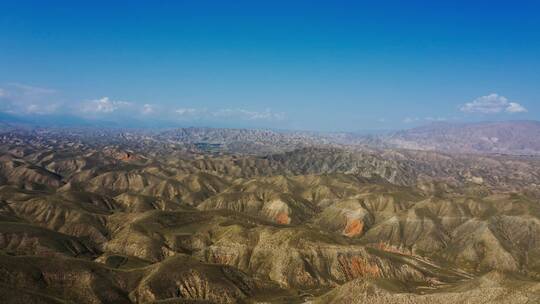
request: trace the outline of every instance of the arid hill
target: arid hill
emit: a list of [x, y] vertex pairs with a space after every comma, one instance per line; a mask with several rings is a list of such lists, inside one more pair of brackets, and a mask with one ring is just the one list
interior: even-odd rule
[[[0, 299], [6, 303], [438, 303], [537, 303], [540, 299], [540, 159], [534, 156], [470, 154], [347, 146], [301, 139], [293, 143], [274, 145], [270, 142], [287, 142], [281, 135], [243, 131], [168, 131], [158, 135], [142, 131], [100, 130], [17, 129], [0, 133]], [[245, 145], [238, 142], [250, 142], [255, 133], [265, 145]]]

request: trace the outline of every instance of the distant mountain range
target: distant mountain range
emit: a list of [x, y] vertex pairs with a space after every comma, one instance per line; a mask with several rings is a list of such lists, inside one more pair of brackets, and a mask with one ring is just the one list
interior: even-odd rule
[[522, 155], [540, 154], [540, 122], [536, 121], [508, 121], [504, 122], [487, 122], [464, 124], [439, 123], [412, 129], [397, 132], [383, 138], [384, 143], [393, 147], [410, 149], [429, 150], [433, 150], [464, 153], [490, 153]]
[[219, 143], [227, 147], [235, 149], [243, 147], [242, 151], [253, 150], [254, 145], [258, 146], [261, 152], [279, 151], [308, 146], [322, 146], [385, 148], [438, 151], [453, 153], [495, 154], [526, 155], [540, 155], [540, 121], [507, 121], [505, 122], [487, 122], [456, 124], [446, 123], [437, 123], [416, 128], [383, 134], [362, 134], [342, 132], [334, 133], [291, 131], [257, 130], [236, 129], [190, 128], [176, 129], [159, 133], [160, 137], [182, 142], [198, 142]]
[[[170, 126], [152, 125], [147, 124], [148, 129], [156, 138], [193, 144], [206, 143], [219, 146], [226, 151], [255, 152], [264, 153], [284, 151], [289, 151], [297, 148], [315, 146], [361, 147], [440, 151], [452, 153], [497, 154], [524, 155], [540, 155], [540, 121], [505, 121], [503, 122], [451, 123], [435, 123], [420, 127], [392, 132], [370, 134], [366, 133], [338, 132], [329, 133], [321, 132], [260, 129], [198, 128], [171, 128]], [[125, 128], [122, 122], [99, 121], [87, 120], [73, 117], [58, 119], [52, 116], [43, 116], [22, 118], [0, 112], [0, 131], [6, 131], [16, 129], [42, 127], [71, 128], [75, 127], [90, 128], [115, 128], [119, 130], [133, 130], [136, 128]]]

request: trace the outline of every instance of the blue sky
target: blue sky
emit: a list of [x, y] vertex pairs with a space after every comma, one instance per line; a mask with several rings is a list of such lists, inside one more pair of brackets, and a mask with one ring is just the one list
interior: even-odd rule
[[261, 127], [331, 131], [349, 131], [405, 128], [435, 121], [465, 122], [483, 120], [540, 119], [540, 5], [537, 1], [394, 1], [118, 1], [0, 1], [0, 112], [34, 118], [53, 116], [59, 119], [65, 116], [130, 123], [134, 125], [161, 122], [181, 126], [199, 125], [233, 127]]

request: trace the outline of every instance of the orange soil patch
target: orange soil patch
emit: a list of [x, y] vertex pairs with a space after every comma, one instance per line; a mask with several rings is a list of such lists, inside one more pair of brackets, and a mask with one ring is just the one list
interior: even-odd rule
[[355, 219], [354, 220], [348, 221], [347, 225], [343, 231], [343, 234], [349, 237], [353, 237], [359, 235], [363, 232], [364, 223], [361, 220]]
[[135, 159], [134, 155], [131, 155], [133, 154], [127, 152], [123, 152], [121, 156], [120, 155], [120, 160], [125, 161], [129, 161]]
[[374, 246], [374, 247], [380, 250], [386, 251], [389, 252], [401, 254], [406, 254], [393, 246], [389, 245], [386, 243], [382, 241], [381, 241]]
[[362, 257], [356, 257], [356, 256], [348, 258], [343, 256], [338, 258], [341, 270], [344, 274], [348, 281], [360, 277], [380, 277], [381, 275], [380, 269], [376, 263], [371, 263], [366, 259]]
[[279, 212], [276, 217], [275, 220], [277, 223], [282, 224], [288, 224], [290, 223], [290, 219], [287, 213], [285, 212]]

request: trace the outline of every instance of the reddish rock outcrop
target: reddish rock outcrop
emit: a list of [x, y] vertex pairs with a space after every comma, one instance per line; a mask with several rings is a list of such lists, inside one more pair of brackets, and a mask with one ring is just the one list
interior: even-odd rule
[[348, 220], [346, 227], [343, 231], [343, 234], [349, 237], [352, 237], [357, 236], [362, 234], [363, 232], [364, 223], [360, 220], [358, 219]]

